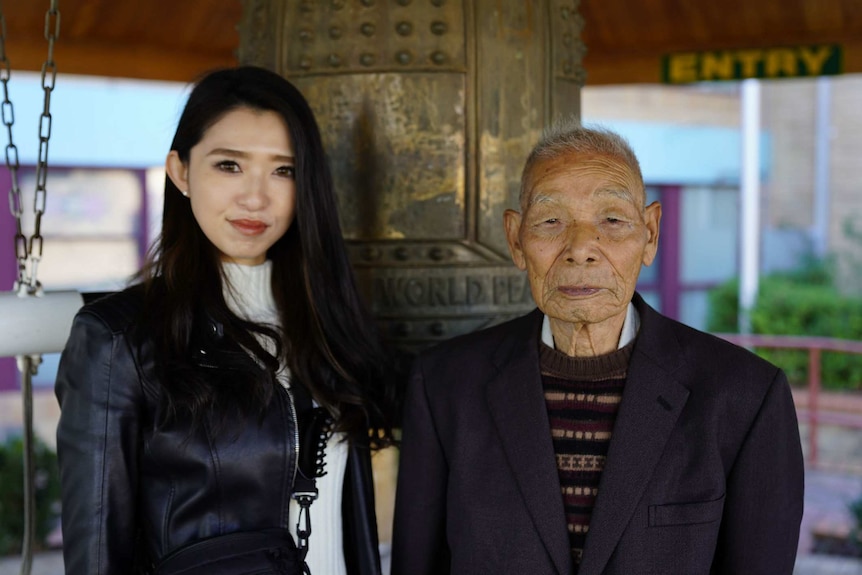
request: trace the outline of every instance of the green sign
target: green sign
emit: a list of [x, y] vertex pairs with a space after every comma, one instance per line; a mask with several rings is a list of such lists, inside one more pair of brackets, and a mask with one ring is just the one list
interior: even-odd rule
[[843, 48], [836, 44], [793, 47], [728, 50], [717, 51], [676, 53], [664, 56], [662, 60], [662, 78], [665, 83], [675, 84], [712, 81], [739, 80], [749, 78], [758, 78], [765, 79], [835, 75], [842, 73]]

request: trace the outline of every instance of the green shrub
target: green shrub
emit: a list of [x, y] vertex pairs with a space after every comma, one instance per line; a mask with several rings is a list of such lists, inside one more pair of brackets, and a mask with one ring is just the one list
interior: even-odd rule
[[[0, 445], [0, 555], [19, 554], [22, 548], [24, 528], [24, 481], [23, 438], [15, 437]], [[42, 550], [47, 535], [55, 527], [59, 514], [60, 485], [56, 454], [52, 451], [39, 439], [35, 438], [33, 447], [34, 451], [36, 515], [34, 550]]]
[[[761, 279], [756, 304], [751, 313], [752, 332], [756, 334], [814, 336], [854, 340], [862, 340], [862, 299], [844, 297], [833, 287], [827, 263], [807, 266], [796, 272], [766, 276]], [[828, 389], [862, 389], [862, 355], [830, 352], [823, 352], [821, 360], [822, 385]], [[738, 333], [738, 280], [734, 279], [712, 290], [709, 295], [710, 309], [708, 328], [712, 332]], [[809, 358], [807, 350], [756, 349], [757, 354], [783, 368], [793, 384], [806, 383]]]
[[739, 282], [738, 278], [733, 278], [714, 288], [708, 294], [708, 310], [707, 329], [712, 332], [719, 333], [738, 333], [739, 297], [738, 299]]

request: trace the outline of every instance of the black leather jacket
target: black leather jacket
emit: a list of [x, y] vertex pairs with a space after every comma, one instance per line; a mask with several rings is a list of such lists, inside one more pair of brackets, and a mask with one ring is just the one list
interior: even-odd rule
[[[130, 340], [130, 329], [142, 306], [139, 290], [132, 288], [88, 304], [78, 313], [60, 363], [55, 392], [62, 407], [57, 437], [62, 489], [62, 518], [65, 568], [68, 575], [128, 575], [141, 570], [145, 572], [168, 553], [191, 542], [226, 533], [276, 527], [288, 529], [288, 508], [297, 458], [295, 411], [290, 393], [281, 387], [260, 421], [256, 417], [241, 425], [224, 425], [225, 432], [215, 432], [207, 424], [190, 434], [190, 422], [180, 420], [157, 428], [155, 423], [160, 420], [160, 383], [154, 379], [152, 345], [135, 346]], [[380, 575], [380, 567], [369, 450], [351, 445], [344, 486], [344, 553], [350, 575]], [[221, 328], [209, 319], [195, 337], [196, 362], [203, 368], [212, 368], [214, 377], [230, 377], [231, 370], [251, 359], [237, 347], [233, 350], [220, 338]]]

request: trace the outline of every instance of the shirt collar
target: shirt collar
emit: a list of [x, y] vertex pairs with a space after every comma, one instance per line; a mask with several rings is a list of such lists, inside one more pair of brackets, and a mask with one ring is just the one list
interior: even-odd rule
[[[622, 348], [633, 340], [637, 334], [640, 324], [639, 314], [631, 301], [628, 306], [617, 349]], [[542, 327], [541, 339], [544, 344], [555, 350], [555, 346], [548, 315], [544, 315]]]

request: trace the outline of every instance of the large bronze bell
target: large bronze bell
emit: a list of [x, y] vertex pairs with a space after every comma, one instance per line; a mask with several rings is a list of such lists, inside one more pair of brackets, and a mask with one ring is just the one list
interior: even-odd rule
[[304, 92], [317, 116], [333, 169], [344, 232], [362, 288], [388, 339], [408, 351], [522, 314], [534, 307], [526, 277], [511, 265], [502, 225], [503, 210], [516, 206], [523, 162], [544, 128], [558, 115], [578, 114], [584, 47], [579, 37], [583, 23], [577, 11], [579, 0], [245, 0], [239, 56], [241, 63], [263, 65], [284, 74]]

